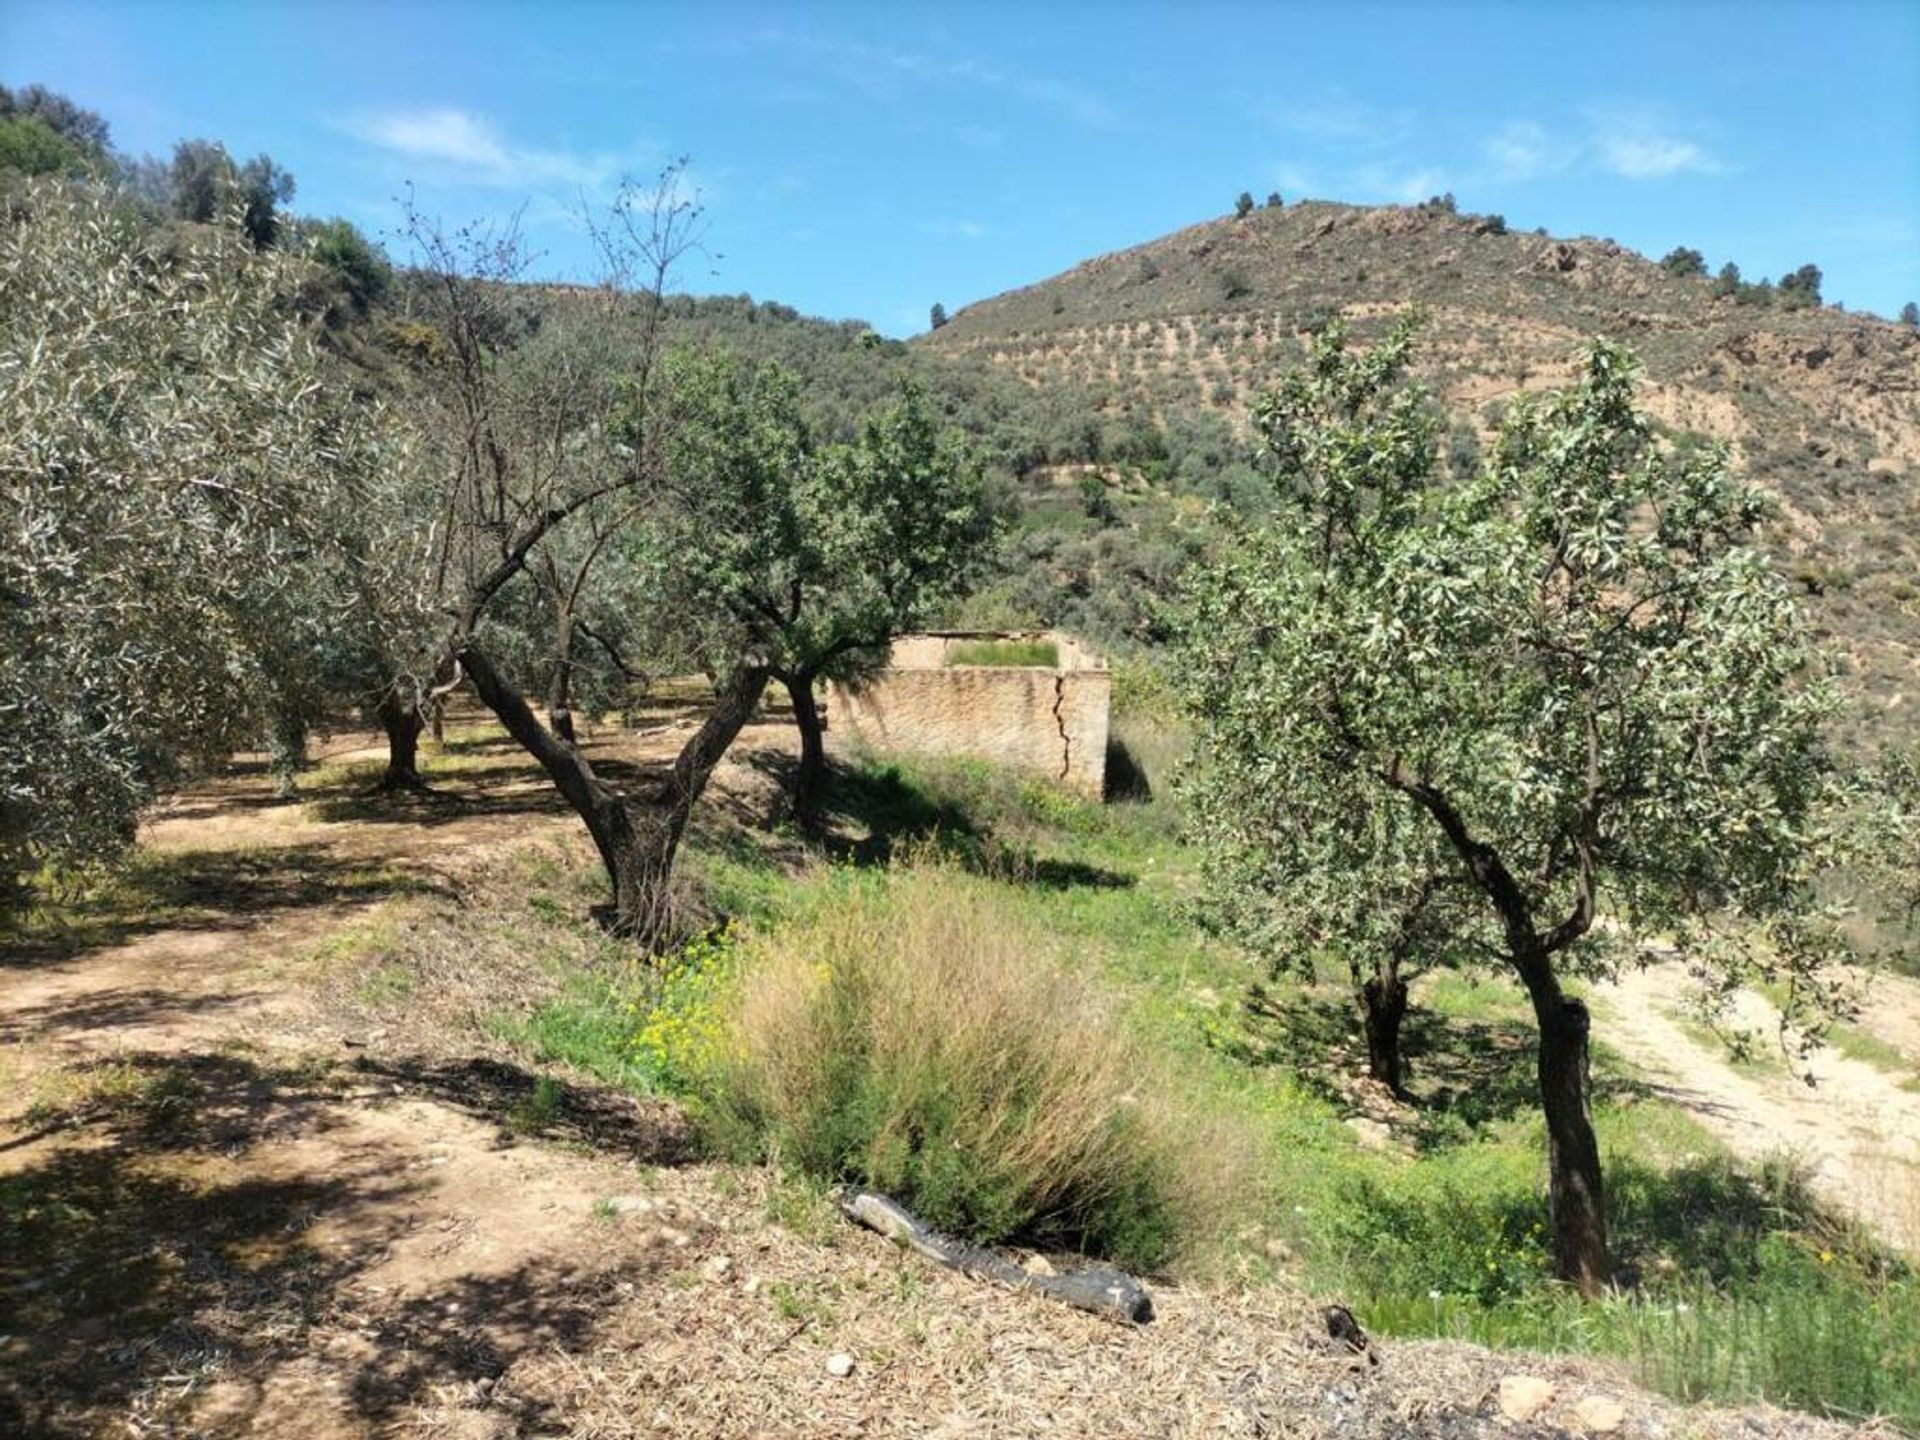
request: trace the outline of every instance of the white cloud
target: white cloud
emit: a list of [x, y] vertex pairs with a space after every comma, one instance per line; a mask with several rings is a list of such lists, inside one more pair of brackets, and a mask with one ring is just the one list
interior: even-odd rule
[[[1057, 76], [1002, 69], [965, 54], [935, 55], [772, 26], [755, 33], [751, 42], [796, 56], [810, 56], [817, 69], [877, 100], [895, 103], [913, 99], [915, 87], [940, 84], [1012, 97], [1038, 108], [1050, 110], [1085, 129], [1112, 130], [1124, 124], [1120, 112], [1103, 95], [1080, 83]], [[965, 143], [998, 142], [999, 135], [989, 126], [964, 127], [959, 137]]]
[[1405, 204], [1420, 202], [1449, 189], [1449, 177], [1445, 171], [1432, 166], [1410, 169], [1368, 164], [1354, 173], [1349, 188], [1353, 192], [1369, 198], [1381, 198]]
[[512, 144], [485, 117], [453, 106], [379, 111], [354, 117], [344, 129], [400, 159], [440, 168], [459, 180], [502, 188], [526, 188], [549, 185], [596, 189], [606, 185], [623, 172], [634, 157], [605, 152], [581, 154], [562, 149], [548, 149]]
[[1482, 141], [1482, 151], [1495, 179], [1519, 181], [1538, 178], [1564, 170], [1579, 157], [1580, 145], [1553, 134], [1536, 122], [1515, 120]]
[[1635, 180], [1664, 178], [1683, 173], [1716, 173], [1723, 167], [1701, 143], [1678, 133], [1655, 112], [1635, 109], [1611, 109], [1592, 113], [1593, 145], [1600, 167], [1620, 177]]
[[1391, 148], [1410, 138], [1417, 128], [1415, 115], [1408, 110], [1370, 105], [1337, 92], [1313, 101], [1292, 105], [1260, 104], [1253, 107], [1256, 118], [1274, 128], [1319, 144], [1363, 151]]
[[990, 233], [990, 227], [982, 222], [964, 219], [943, 219], [919, 222], [917, 227], [922, 233], [943, 238], [974, 240], [982, 238]]

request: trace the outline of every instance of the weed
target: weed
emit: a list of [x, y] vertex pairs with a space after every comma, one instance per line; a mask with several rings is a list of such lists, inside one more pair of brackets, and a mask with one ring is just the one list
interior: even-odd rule
[[407, 967], [396, 962], [387, 962], [367, 972], [355, 988], [355, 997], [364, 1004], [374, 1007], [396, 1006], [405, 1002], [412, 993], [413, 977]]
[[945, 662], [949, 667], [984, 667], [1057, 668], [1059, 663], [1058, 645], [1051, 640], [992, 640], [985, 639], [958, 643], [948, 651]]
[[548, 1131], [555, 1123], [564, 1100], [564, 1089], [552, 1076], [538, 1076], [530, 1094], [514, 1103], [503, 1118], [503, 1127], [511, 1134], [518, 1136], [538, 1136]]
[[719, 1133], [740, 1153], [751, 1153], [765, 1135], [781, 1155], [821, 1178], [857, 1180], [895, 1196], [936, 1226], [987, 1241], [1024, 1237], [1075, 1246], [1147, 1267], [1164, 1261], [1196, 1220], [1191, 1201], [1226, 1190], [1224, 1151], [1204, 1155], [1178, 1138], [1193, 1127], [1158, 1104], [1154, 1070], [1098, 991], [1058, 964], [1037, 935], [1009, 926], [988, 889], [945, 867], [894, 874], [890, 883], [847, 883], [813, 915], [758, 941], [741, 986], [734, 1035], [713, 1107]]

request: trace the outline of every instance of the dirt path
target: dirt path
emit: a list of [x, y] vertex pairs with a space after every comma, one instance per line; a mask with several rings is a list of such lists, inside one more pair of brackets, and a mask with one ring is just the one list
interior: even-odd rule
[[[1388, 1345], [1378, 1369], [1329, 1348], [1302, 1300], [1280, 1289], [1156, 1290], [1160, 1319], [1138, 1333], [927, 1268], [766, 1176], [690, 1163], [687, 1124], [672, 1107], [538, 1077], [501, 1050], [406, 1051], [348, 1031], [314, 982], [328, 941], [380, 905], [432, 886], [423, 903], [462, 905], [487, 878], [486, 858], [574, 830], [521, 760], [479, 747], [446, 783], [463, 801], [447, 808], [274, 803], [257, 769], [191, 791], [157, 812], [143, 837], [157, 867], [154, 915], [117, 916], [69, 944], [0, 954], [0, 1434], [362, 1440], [380, 1437], [867, 1435], [1501, 1435], [1562, 1432], [1584, 1399], [1619, 1399], [1623, 1436], [1840, 1435], [1844, 1428], [1773, 1412], [1680, 1412], [1593, 1363], [1506, 1357], [1455, 1345]], [[1499, 1418], [1498, 1382], [1523, 1364], [1556, 1391], [1534, 1428]], [[765, 797], [764, 765], [741, 764], [724, 776], [713, 803], [750, 809]], [[640, 764], [667, 754], [678, 735], [659, 731], [626, 747]], [[778, 728], [749, 733], [748, 746], [788, 743]]]
[[[686, 1125], [665, 1107], [561, 1095], [545, 1128], [574, 1136], [583, 1154], [516, 1143], [502, 1120], [535, 1098], [535, 1076], [495, 1063], [444, 1064], [370, 1050], [324, 1011], [311, 986], [318, 947], [378, 905], [425, 890], [444, 893], [494, 854], [576, 828], [517, 754], [485, 742], [467, 747], [439, 802], [363, 803], [355, 773], [291, 802], [274, 800], [258, 767], [248, 764], [157, 806], [141, 832], [153, 913], [124, 912], [0, 955], [0, 1430], [0, 1434], [378, 1434], [437, 1395], [446, 1377], [498, 1374], [505, 1355], [546, 1343], [580, 1304], [573, 1277], [646, 1267], [647, 1242], [608, 1248], [614, 1233], [591, 1219], [596, 1200], [641, 1186], [639, 1169], [686, 1159]], [[682, 726], [623, 743], [619, 759], [647, 765], [671, 757]], [[348, 736], [320, 752], [334, 767], [381, 757], [365, 736]], [[688, 1207], [663, 1196], [652, 1213], [677, 1218]], [[734, 790], [753, 788], [745, 771], [727, 777]], [[420, 1333], [447, 1332], [421, 1350]]]
[[[1890, 1242], [1920, 1254], [1920, 1095], [1883, 1069], [1823, 1046], [1796, 1069], [1779, 1062], [1736, 1066], [1722, 1048], [1698, 1041], [1683, 1022], [1690, 983], [1681, 964], [1669, 963], [1629, 972], [1616, 984], [1596, 991], [1604, 1012], [1597, 1036], [1658, 1083], [1664, 1096], [1685, 1107], [1738, 1154], [1750, 1160], [1785, 1151], [1806, 1163], [1813, 1188], [1825, 1201], [1869, 1224]], [[1758, 995], [1743, 994], [1734, 1023], [1765, 1041], [1776, 1033], [1777, 1012]], [[1812, 1073], [1811, 1087], [1799, 1074]]]

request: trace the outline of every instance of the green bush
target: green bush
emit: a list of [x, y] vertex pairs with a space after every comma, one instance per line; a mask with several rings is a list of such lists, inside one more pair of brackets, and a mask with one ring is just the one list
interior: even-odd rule
[[1071, 1247], [1148, 1269], [1206, 1236], [1219, 1203], [1231, 1190], [1235, 1147], [1211, 1142], [1160, 1098], [1170, 1093], [1099, 991], [1061, 965], [986, 882], [932, 866], [846, 880], [812, 913], [755, 942], [739, 988], [725, 1070], [710, 1109], [715, 1135], [724, 1149], [743, 1155], [770, 1148], [781, 1160], [817, 1177], [865, 1184], [893, 1196], [933, 1225], [983, 1243], [1014, 1241]]
[[979, 666], [984, 667], [1055, 668], [1059, 665], [1058, 644], [1049, 640], [977, 640], [958, 643], [947, 654], [946, 665], [950, 667]]

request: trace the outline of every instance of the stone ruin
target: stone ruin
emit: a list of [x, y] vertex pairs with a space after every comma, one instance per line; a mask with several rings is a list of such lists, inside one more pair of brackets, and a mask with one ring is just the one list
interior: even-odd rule
[[[933, 755], [963, 755], [984, 758], [1038, 774], [1091, 799], [1103, 799], [1108, 740], [1111, 674], [1104, 660], [1073, 638], [1054, 631], [955, 631], [908, 635], [894, 641], [887, 666], [866, 680], [827, 687], [826, 730], [833, 744], [860, 743], [876, 749]], [[970, 663], [966, 653], [986, 645], [1052, 645], [1056, 656], [1054, 665]]]

